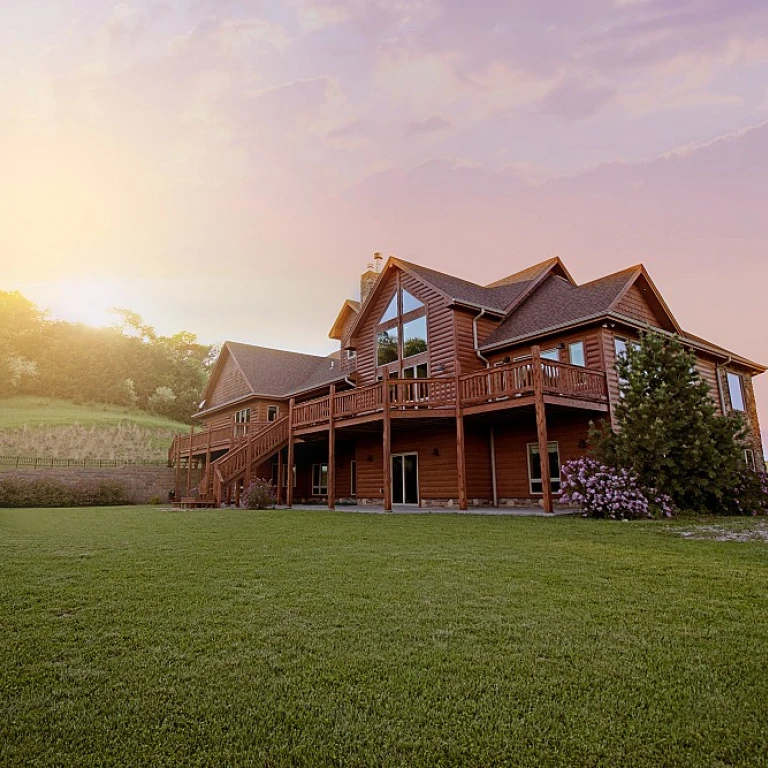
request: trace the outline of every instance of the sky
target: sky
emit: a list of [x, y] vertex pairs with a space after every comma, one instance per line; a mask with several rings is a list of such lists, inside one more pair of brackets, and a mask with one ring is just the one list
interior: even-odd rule
[[[326, 335], [345, 297], [356, 297], [359, 276], [376, 250], [483, 283], [559, 254], [578, 283], [643, 262], [683, 328], [754, 360], [768, 364], [765, 304], [768, 277], [768, 7], [764, 0], [293, 0], [30, 0], [0, 3], [0, 290], [17, 289], [55, 316], [97, 324], [111, 323], [110, 306], [129, 307], [162, 333], [190, 330], [206, 343], [229, 339], [320, 354], [334, 349]], [[768, 373], [755, 380], [764, 434], [768, 437]]]

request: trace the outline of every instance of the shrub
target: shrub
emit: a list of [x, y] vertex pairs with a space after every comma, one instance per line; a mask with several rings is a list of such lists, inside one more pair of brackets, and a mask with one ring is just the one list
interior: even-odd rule
[[636, 473], [629, 470], [610, 467], [590, 457], [581, 457], [567, 462], [563, 465], [561, 478], [562, 502], [580, 504], [586, 514], [592, 517], [620, 519], [651, 518], [663, 515], [669, 518], [672, 514], [673, 506], [670, 498], [654, 489], [649, 489], [642, 486]]
[[127, 496], [125, 487], [117, 481], [110, 480], [88, 481], [81, 481], [71, 485], [57, 480], [42, 478], [33, 480], [18, 478], [0, 479], [0, 507], [28, 508], [33, 507], [115, 506], [131, 503]]
[[[734, 510], [737, 514], [754, 515], [768, 515], [768, 475], [764, 472], [756, 472], [750, 469], [744, 469], [741, 474], [740, 481], [733, 499]], [[732, 510], [724, 509], [726, 513]]]
[[276, 497], [275, 489], [271, 481], [260, 478], [256, 478], [245, 490], [241, 498], [241, 507], [249, 509], [261, 509], [274, 508]]

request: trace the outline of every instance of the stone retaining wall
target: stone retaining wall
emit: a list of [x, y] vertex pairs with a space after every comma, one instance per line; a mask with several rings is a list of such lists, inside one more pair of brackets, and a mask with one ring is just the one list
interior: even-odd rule
[[[74, 484], [85, 481], [96, 482], [104, 480], [120, 482], [126, 488], [127, 496], [132, 503], [146, 503], [153, 499], [158, 499], [163, 502], [168, 502], [168, 492], [174, 488], [175, 476], [175, 469], [163, 466], [147, 466], [127, 465], [120, 467], [105, 468], [93, 467], [65, 467], [10, 470], [2, 472], [0, 478], [10, 478], [28, 480], [46, 479], [58, 481], [67, 484]], [[201, 481], [202, 469], [192, 469], [192, 486], [196, 486]], [[186, 485], [186, 469], [184, 469], [182, 486]]]

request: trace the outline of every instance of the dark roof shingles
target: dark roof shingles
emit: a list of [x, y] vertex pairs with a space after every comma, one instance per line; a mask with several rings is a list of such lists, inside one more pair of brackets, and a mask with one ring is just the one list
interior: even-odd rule
[[487, 349], [557, 327], [576, 322], [607, 311], [637, 269], [631, 268], [577, 287], [557, 276], [550, 276], [519, 308], [488, 336], [480, 348]]

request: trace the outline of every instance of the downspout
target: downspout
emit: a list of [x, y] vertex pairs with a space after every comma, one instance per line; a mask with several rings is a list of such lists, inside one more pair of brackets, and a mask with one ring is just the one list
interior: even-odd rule
[[479, 349], [478, 332], [477, 322], [486, 314], [486, 310], [484, 307], [477, 316], [473, 318], [473, 334], [474, 350], [476, 355], [485, 365], [488, 369], [490, 366], [490, 361], [482, 355]]
[[[720, 404], [723, 417], [727, 414], [724, 394], [721, 373], [721, 365], [716, 364], [716, 374]], [[732, 362], [732, 358], [730, 355], [722, 366], [727, 366]]]

